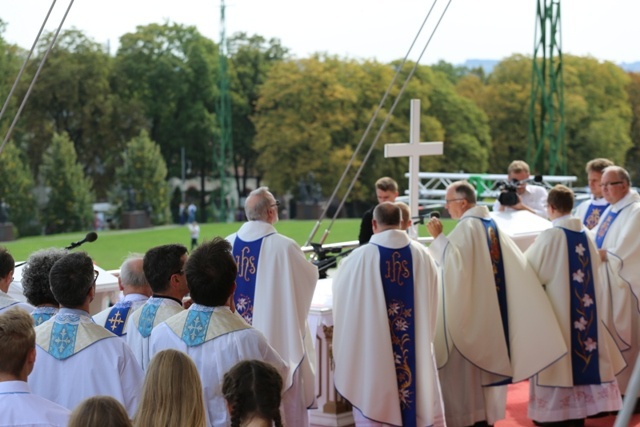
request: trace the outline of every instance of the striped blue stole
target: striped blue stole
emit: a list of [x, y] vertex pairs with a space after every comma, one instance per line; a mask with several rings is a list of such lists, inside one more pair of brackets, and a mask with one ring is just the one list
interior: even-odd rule
[[[499, 232], [493, 219], [480, 218], [485, 230], [487, 241], [494, 277], [495, 285], [501, 318], [504, 337], [509, 357], [510, 357], [510, 350], [509, 329], [508, 316], [507, 295], [505, 274], [501, 248], [499, 237]], [[491, 385], [502, 385], [512, 383], [510, 378]]]
[[598, 224], [601, 214], [605, 211], [609, 204], [603, 205], [595, 205], [590, 203], [584, 218], [583, 224], [589, 229], [593, 229]]
[[573, 379], [574, 385], [588, 385], [601, 383], [599, 372], [598, 336], [597, 329], [598, 321], [592, 266], [586, 233], [563, 229], [567, 242], [569, 266], [571, 338], [571, 355]]
[[596, 235], [596, 244], [599, 249], [601, 249], [605, 238], [608, 231], [611, 225], [615, 220], [619, 214], [624, 208], [616, 213], [613, 212], [613, 210], [609, 210], [606, 217], [605, 217], [600, 226]]
[[133, 301], [123, 301], [115, 304], [110, 311], [106, 321], [103, 326], [108, 330], [114, 334], [121, 337], [124, 333], [124, 327], [126, 323], [127, 318], [131, 310], [132, 305]]
[[238, 269], [236, 283], [237, 287], [234, 297], [235, 305], [237, 311], [251, 326], [253, 318], [254, 299], [258, 265], [262, 242], [267, 237], [273, 233], [269, 234], [251, 242], [247, 242], [240, 239], [237, 235], [233, 245], [233, 256], [236, 262]]
[[416, 381], [415, 327], [414, 314], [414, 286], [412, 256], [410, 246], [398, 249], [386, 248], [378, 245], [380, 256], [380, 269], [389, 322], [391, 341], [395, 364], [397, 381], [402, 418], [402, 425], [406, 427], [413, 427], [417, 426], [416, 391]]

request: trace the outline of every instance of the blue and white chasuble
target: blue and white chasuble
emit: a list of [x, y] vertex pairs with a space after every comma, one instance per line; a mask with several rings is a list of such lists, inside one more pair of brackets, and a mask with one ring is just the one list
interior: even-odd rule
[[586, 233], [568, 230], [563, 228], [567, 241], [569, 264], [569, 281], [571, 288], [570, 307], [572, 331], [571, 338], [571, 356], [574, 385], [601, 384], [600, 375], [598, 346], [598, 318], [595, 297], [594, 278]]
[[33, 312], [31, 314], [34, 319], [34, 326], [38, 326], [45, 322], [54, 316], [59, 310], [58, 308], [54, 307], [42, 306], [44, 307], [35, 307]]
[[166, 323], [175, 334], [180, 337], [185, 344], [190, 347], [194, 347], [216, 338], [222, 335], [251, 327], [238, 313], [233, 313], [229, 310], [219, 310], [214, 313], [214, 307], [210, 307], [194, 303], [189, 309], [174, 316], [167, 320]]
[[90, 346], [96, 342], [106, 338], [114, 337], [115, 336], [103, 328], [98, 328], [86, 312], [79, 310], [68, 309], [62, 308], [53, 318], [37, 327], [36, 342], [41, 348], [58, 360], [63, 360], [68, 358]]
[[244, 241], [236, 236], [233, 246], [233, 256], [236, 261], [238, 269], [236, 282], [237, 288], [234, 297], [235, 304], [237, 312], [244, 318], [249, 325], [252, 325], [253, 319], [253, 311], [256, 281], [258, 265], [263, 239], [274, 233], [266, 235], [259, 239], [249, 242]]
[[412, 254], [409, 246], [402, 248], [394, 249], [378, 246], [380, 254], [380, 271], [389, 320], [389, 327], [396, 370], [396, 374], [403, 425], [404, 427], [416, 427], [416, 377], [414, 291]]
[[104, 325], [103, 326], [108, 330], [118, 336], [122, 336], [125, 334], [124, 329], [128, 317], [131, 311], [133, 301], [122, 301], [115, 304], [111, 309]]

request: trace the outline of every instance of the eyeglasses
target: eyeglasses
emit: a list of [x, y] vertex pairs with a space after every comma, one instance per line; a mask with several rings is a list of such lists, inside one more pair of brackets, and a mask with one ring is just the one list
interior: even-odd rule
[[270, 207], [276, 207], [280, 206], [280, 201], [276, 200], [274, 204], [270, 205]]
[[95, 270], [94, 271], [94, 281], [92, 282], [96, 283], [99, 276], [99, 271]]
[[625, 182], [623, 181], [614, 181], [616, 182], [602, 183], [601, 182], [600, 187], [607, 187], [615, 185], [623, 184]]
[[452, 203], [452, 202], [464, 200], [464, 198], [455, 198], [453, 199], [445, 199], [445, 205]]

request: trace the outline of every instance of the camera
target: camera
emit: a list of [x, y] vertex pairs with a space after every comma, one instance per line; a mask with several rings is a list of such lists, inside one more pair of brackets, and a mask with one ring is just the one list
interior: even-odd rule
[[509, 182], [507, 181], [502, 183], [499, 187], [501, 191], [498, 200], [501, 205], [509, 207], [515, 205], [519, 203], [519, 197], [517, 193], [517, 188], [521, 181], [513, 180]]

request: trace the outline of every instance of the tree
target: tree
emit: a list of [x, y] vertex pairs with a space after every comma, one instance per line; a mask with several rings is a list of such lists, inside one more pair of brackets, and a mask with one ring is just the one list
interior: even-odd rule
[[39, 229], [38, 213], [35, 200], [32, 192], [34, 187], [34, 181], [29, 169], [20, 156], [20, 153], [13, 143], [9, 142], [5, 146], [0, 157], [0, 202], [4, 202], [8, 207], [9, 220], [17, 227], [20, 236], [39, 234]]
[[633, 181], [637, 183], [640, 178], [640, 73], [629, 73], [630, 81], [627, 90], [632, 113], [631, 136], [632, 144], [632, 148], [627, 152], [625, 164], [631, 175]]
[[46, 234], [84, 230], [91, 227], [93, 217], [92, 208], [93, 195], [91, 179], [84, 174], [82, 167], [78, 160], [74, 146], [67, 134], [54, 134], [51, 145], [44, 155], [41, 168], [41, 174], [44, 186], [48, 189], [48, 200], [43, 211], [43, 217]]
[[120, 204], [128, 203], [129, 193], [132, 189], [134, 208], [149, 211], [152, 223], [156, 225], [165, 224], [170, 221], [169, 200], [169, 187], [166, 180], [167, 176], [167, 168], [158, 145], [150, 139], [146, 131], [142, 131], [139, 136], [130, 140], [122, 157], [122, 165], [116, 169], [117, 186], [115, 193]]

